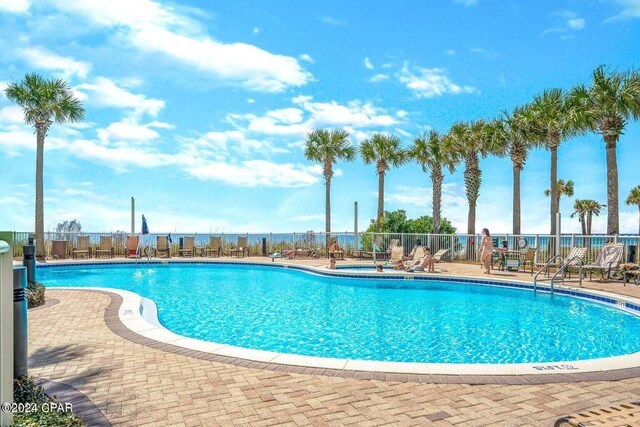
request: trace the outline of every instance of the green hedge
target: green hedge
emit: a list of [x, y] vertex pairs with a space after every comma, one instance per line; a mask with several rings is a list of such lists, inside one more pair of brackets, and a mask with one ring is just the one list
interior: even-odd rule
[[84, 425], [80, 417], [72, 412], [60, 412], [53, 410], [46, 411], [42, 410], [43, 406], [49, 408], [48, 404], [61, 404], [58, 400], [47, 395], [42, 386], [36, 385], [32, 378], [25, 376], [18, 379], [14, 380], [14, 400], [16, 404], [31, 404], [35, 403], [36, 410], [31, 412], [22, 412], [14, 413], [13, 421], [15, 427], [81, 427]]
[[27, 292], [28, 308], [32, 308], [40, 306], [45, 303], [45, 287], [40, 283], [35, 283], [33, 284], [29, 283], [27, 287]]

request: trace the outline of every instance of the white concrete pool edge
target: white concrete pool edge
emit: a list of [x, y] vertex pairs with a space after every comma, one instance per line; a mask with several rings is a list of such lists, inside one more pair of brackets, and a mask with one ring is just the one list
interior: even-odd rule
[[[110, 288], [98, 287], [57, 287], [50, 289], [73, 290], [92, 290], [117, 294], [122, 297], [122, 303], [118, 311], [120, 321], [131, 331], [145, 337], [159, 342], [173, 345], [187, 349], [222, 356], [267, 363], [316, 368], [356, 371], [394, 373], [399, 374], [501, 376], [571, 374], [608, 371], [640, 367], [640, 352], [619, 356], [587, 360], [544, 363], [492, 364], [462, 364], [391, 362], [328, 358], [282, 353], [245, 348], [195, 339], [176, 334], [162, 326], [158, 319], [155, 301], [143, 297], [133, 292]], [[613, 293], [561, 286], [557, 287], [569, 290], [580, 289], [580, 292], [626, 301], [640, 305], [640, 300], [632, 297], [623, 297]]]

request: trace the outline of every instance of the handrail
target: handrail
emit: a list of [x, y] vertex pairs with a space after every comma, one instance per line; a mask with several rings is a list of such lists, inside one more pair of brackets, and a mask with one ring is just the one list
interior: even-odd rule
[[560, 255], [558, 254], [553, 257], [538, 271], [534, 277], [534, 295], [537, 291], [537, 284], [538, 276], [546, 269], [550, 266], [552, 262], [553, 262], [557, 259], [560, 259], [560, 263], [562, 264], [562, 259]]
[[582, 271], [583, 259], [578, 256], [574, 256], [566, 261], [554, 274], [551, 278], [550, 284], [552, 296], [554, 292], [554, 280], [560, 273], [565, 271], [567, 267], [572, 267], [571, 262], [576, 259], [579, 263], [580, 269], [579, 275], [579, 279], [580, 287], [582, 287]]

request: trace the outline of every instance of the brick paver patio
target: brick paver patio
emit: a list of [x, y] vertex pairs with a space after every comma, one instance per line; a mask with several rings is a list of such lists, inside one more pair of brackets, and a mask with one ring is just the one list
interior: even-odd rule
[[[104, 423], [104, 419], [96, 416], [97, 409], [114, 425], [134, 426], [289, 425], [333, 425], [550, 426], [558, 416], [582, 409], [638, 400], [640, 393], [640, 377], [622, 380], [520, 385], [477, 385], [382, 381], [322, 376], [255, 369], [210, 361], [166, 351], [124, 338], [109, 328], [104, 317], [111, 300], [109, 295], [97, 292], [48, 289], [46, 296], [59, 302], [29, 312], [30, 375], [68, 385], [87, 396], [95, 405], [84, 410], [90, 425]], [[638, 288], [630, 285], [592, 283], [588, 287], [640, 296]], [[477, 274], [480, 268], [469, 265], [447, 264], [442, 267], [455, 274]]]

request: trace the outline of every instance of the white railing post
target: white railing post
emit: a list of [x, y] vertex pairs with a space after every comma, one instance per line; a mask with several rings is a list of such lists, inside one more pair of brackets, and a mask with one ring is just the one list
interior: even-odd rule
[[[13, 253], [12, 249], [13, 237], [13, 232], [0, 232], [0, 402], [13, 402], [13, 371], [14, 367], [13, 356], [13, 269]], [[7, 426], [12, 425], [13, 421], [11, 412], [0, 411], [0, 426]]]

